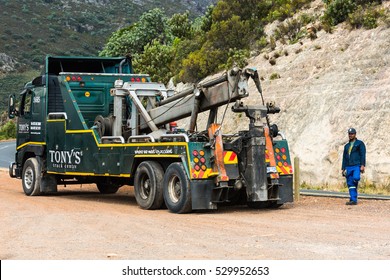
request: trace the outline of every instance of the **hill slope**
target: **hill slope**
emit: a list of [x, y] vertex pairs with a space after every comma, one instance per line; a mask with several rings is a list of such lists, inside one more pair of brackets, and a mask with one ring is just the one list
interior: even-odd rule
[[164, 10], [167, 15], [189, 11], [191, 16], [195, 17], [203, 14], [208, 5], [216, 1], [210, 0], [182, 0], [178, 1], [170, 0], [161, 1], [157, 0], [48, 0], [39, 1], [27, 0], [20, 1], [0, 0], [0, 53], [5, 53], [21, 63], [32, 66], [39, 67], [43, 61], [44, 55], [48, 53], [56, 55], [97, 55], [112, 32], [119, 28], [137, 21], [140, 15], [146, 11], [158, 7]]
[[[126, 26], [137, 21], [142, 13], [157, 7], [165, 11], [167, 16], [177, 13], [183, 13], [188, 10], [192, 18], [203, 15], [206, 8], [216, 0], [182, 0], [178, 1], [170, 0], [161, 1], [157, 0], [48, 0], [39, 1], [27, 0], [20, 1], [0, 0], [0, 112], [6, 111], [8, 95], [12, 93], [18, 93], [22, 88], [25, 82], [38, 75], [43, 64], [46, 54], [59, 55], [97, 56], [102, 49], [108, 38], [114, 31], [121, 27]], [[34, 69], [35, 71], [25, 71], [27, 69]]]

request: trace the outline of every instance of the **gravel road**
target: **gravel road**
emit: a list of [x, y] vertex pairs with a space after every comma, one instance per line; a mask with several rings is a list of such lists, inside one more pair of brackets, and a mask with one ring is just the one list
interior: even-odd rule
[[243, 206], [229, 207], [222, 207], [217, 211], [199, 212], [183, 215], [173, 214], [166, 210], [145, 211], [137, 207], [132, 187], [125, 186], [115, 195], [100, 195], [94, 185], [73, 186], [65, 188], [60, 185], [58, 194], [50, 196], [28, 197], [23, 194], [20, 180], [9, 178], [6, 170], [0, 170], [0, 259], [29, 260], [40, 259], [44, 260], [57, 259], [64, 260], [105, 259], [151, 259], [166, 260], [177, 259], [222, 259], [313, 260], [338, 260], [342, 259], [363, 260], [371, 259], [378, 260], [390, 260], [390, 201], [368, 200], [361, 199], [358, 206], [345, 206], [345, 199], [303, 196], [299, 202], [287, 205], [275, 210], [254, 210]]

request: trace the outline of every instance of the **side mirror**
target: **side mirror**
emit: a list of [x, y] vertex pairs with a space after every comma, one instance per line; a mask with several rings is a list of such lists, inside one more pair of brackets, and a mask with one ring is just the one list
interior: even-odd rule
[[18, 112], [15, 108], [15, 94], [14, 96], [13, 94], [9, 96], [8, 111], [8, 116], [11, 120], [12, 119], [16, 116], [18, 116]]

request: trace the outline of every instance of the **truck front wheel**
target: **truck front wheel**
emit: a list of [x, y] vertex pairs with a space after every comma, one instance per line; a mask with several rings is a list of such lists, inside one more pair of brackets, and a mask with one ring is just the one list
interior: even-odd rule
[[141, 208], [149, 210], [161, 208], [163, 203], [163, 193], [162, 182], [164, 174], [163, 168], [158, 162], [150, 161], [145, 161], [140, 164], [137, 169], [135, 174], [134, 185], [135, 197], [138, 204]]
[[178, 213], [189, 213], [192, 209], [192, 205], [190, 183], [186, 172], [182, 163], [175, 162], [169, 165], [164, 176], [163, 187], [164, 185], [164, 199], [167, 207], [171, 212]]
[[23, 189], [26, 195], [31, 196], [36, 196], [40, 195], [41, 176], [41, 168], [37, 159], [35, 158], [28, 158], [24, 164], [23, 168], [22, 177], [22, 181]]

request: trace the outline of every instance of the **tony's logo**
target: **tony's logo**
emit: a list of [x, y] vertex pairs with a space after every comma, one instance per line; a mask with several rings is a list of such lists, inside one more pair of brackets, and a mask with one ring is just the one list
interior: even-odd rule
[[50, 160], [54, 167], [63, 168], [76, 168], [76, 165], [80, 164], [82, 155], [82, 151], [74, 149], [70, 150], [72, 151], [67, 151], [49, 150], [49, 156]]

